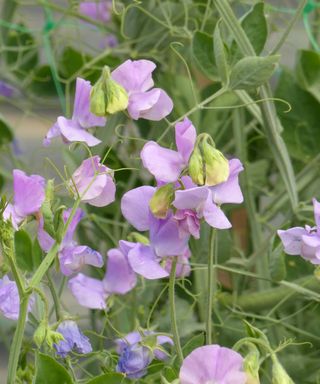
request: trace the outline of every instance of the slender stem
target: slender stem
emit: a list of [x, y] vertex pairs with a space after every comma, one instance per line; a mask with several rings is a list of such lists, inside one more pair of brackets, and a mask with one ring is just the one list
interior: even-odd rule
[[208, 288], [207, 305], [206, 328], [206, 344], [208, 345], [212, 344], [212, 319], [213, 303], [213, 299], [215, 288], [215, 282], [216, 282], [214, 266], [214, 258], [215, 240], [216, 230], [212, 228], [210, 232], [209, 248], [208, 257], [208, 265], [207, 269], [208, 277]]
[[[48, 270], [46, 274], [47, 278], [48, 286], [50, 290], [53, 301], [55, 313], [56, 313], [56, 317], [57, 321], [59, 321], [61, 317], [61, 310], [60, 301], [57, 293], [49, 271]], [[50, 315], [51, 317], [51, 313], [52, 313], [51, 311]]]
[[169, 300], [170, 306], [171, 322], [171, 326], [173, 337], [173, 339], [177, 354], [177, 355], [180, 362], [181, 364], [183, 360], [183, 354], [180, 342], [180, 339], [178, 331], [176, 314], [175, 299], [175, 280], [176, 274], [177, 258], [173, 257], [170, 275], [169, 286]]
[[8, 369], [7, 384], [16, 384], [16, 373], [18, 365], [20, 354], [22, 342], [23, 341], [24, 331], [27, 315], [28, 310], [29, 294], [27, 294], [20, 299], [20, 308], [18, 321], [14, 336], [13, 341], [11, 345], [9, 358]]

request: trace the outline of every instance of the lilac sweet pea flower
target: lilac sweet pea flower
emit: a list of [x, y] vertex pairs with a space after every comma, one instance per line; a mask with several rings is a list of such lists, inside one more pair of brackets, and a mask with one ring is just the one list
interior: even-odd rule
[[[18, 320], [19, 316], [20, 306], [20, 302], [18, 290], [17, 286], [15, 282], [10, 280], [6, 274], [0, 281], [0, 311], [6, 318], [14, 320]], [[31, 297], [29, 302], [28, 309], [29, 313], [32, 309], [34, 301], [33, 297]]]
[[175, 127], [175, 140], [178, 151], [176, 151], [162, 147], [158, 144], [156, 142], [150, 141], [145, 144], [140, 154], [144, 167], [155, 177], [158, 182], [168, 183], [177, 181], [181, 172], [188, 164], [189, 159], [194, 147], [196, 140], [196, 130], [189, 119], [185, 117], [184, 121], [177, 123]]
[[18, 229], [18, 225], [28, 216], [38, 212], [45, 198], [45, 179], [37, 175], [31, 175], [29, 176], [21, 170], [15, 169], [13, 172], [13, 189], [14, 195], [13, 200], [13, 204], [8, 204], [3, 213], [4, 220], [11, 220], [12, 224], [15, 229]]
[[79, 13], [89, 17], [90, 18], [97, 21], [104, 22], [102, 23], [107, 22], [111, 20], [112, 1], [106, 0], [102, 0], [98, 2], [88, 1], [81, 2], [79, 5]]
[[11, 85], [1, 80], [0, 81], [0, 96], [7, 97], [5, 98], [10, 98], [14, 96], [15, 90]]
[[113, 171], [100, 163], [100, 156], [94, 156], [83, 161], [79, 168], [73, 173], [72, 178], [73, 182], [71, 186], [75, 185], [77, 192], [81, 197], [81, 201], [97, 207], [102, 207], [112, 203], [115, 199], [115, 194], [116, 188], [113, 179]]
[[243, 359], [240, 354], [228, 348], [222, 347], [218, 345], [209, 345], [197, 348], [185, 358], [181, 367], [179, 376], [180, 384], [245, 384], [247, 381], [247, 376], [243, 370]]
[[[120, 356], [122, 354], [125, 349], [128, 345], [133, 345], [139, 343], [143, 341], [143, 338], [141, 332], [132, 332], [128, 334], [123, 338], [115, 340], [117, 352]], [[173, 345], [173, 341], [170, 337], [163, 335], [157, 335], [157, 345], [161, 346], [165, 344], [168, 344]], [[168, 356], [163, 350], [159, 349], [156, 348], [154, 351], [154, 355], [156, 359], [161, 360], [165, 360]], [[156, 335], [156, 332], [150, 331], [143, 331], [143, 335], [145, 336]]]
[[294, 227], [287, 230], [278, 230], [277, 232], [282, 242], [284, 247], [284, 251], [289, 255], [300, 255], [306, 260], [316, 265], [320, 264], [320, 203], [315, 199], [313, 199], [314, 213], [316, 227], [311, 227], [306, 225], [305, 228], [301, 227]]
[[106, 122], [105, 118], [96, 116], [90, 112], [90, 95], [91, 87], [90, 82], [80, 78], [77, 78], [73, 114], [71, 119], [68, 119], [62, 116], [59, 116], [55, 124], [51, 127], [46, 136], [43, 143], [46, 147], [50, 144], [52, 139], [56, 137], [61, 136], [64, 142], [68, 143], [73, 142], [84, 142], [89, 146], [94, 146], [102, 142], [96, 138], [91, 134], [87, 132], [87, 129], [96, 126], [104, 126]]
[[[116, 340], [117, 350], [120, 356], [116, 370], [119, 372], [125, 373], [128, 378], [134, 379], [143, 377], [147, 373], [147, 369], [154, 357], [160, 360], [164, 360], [167, 356], [162, 350], [156, 348], [153, 352], [147, 346], [143, 345], [143, 336], [138, 332], [133, 332], [128, 334], [125, 338]], [[173, 344], [172, 339], [165, 336], [157, 336], [157, 344], [161, 345], [166, 343]], [[144, 334], [146, 337], [155, 333], [147, 331]]]
[[[74, 233], [78, 224], [83, 217], [84, 213], [81, 209], [78, 209], [75, 214], [69, 226], [66, 234], [61, 244], [58, 256], [60, 264], [61, 271], [64, 275], [69, 276], [80, 271], [84, 265], [91, 265], [97, 267], [103, 267], [103, 260], [101, 254], [87, 246], [79, 246], [73, 239]], [[41, 248], [47, 253], [54, 244], [54, 239], [49, 234], [44, 231], [43, 224], [43, 220], [41, 218], [38, 229], [38, 238]], [[66, 223], [72, 210], [69, 209], [64, 212], [63, 217], [65, 223]]]
[[56, 331], [63, 335], [64, 339], [59, 342], [58, 344], [54, 344], [54, 348], [55, 348], [58, 355], [65, 358], [69, 352], [74, 351], [81, 354], [86, 354], [92, 352], [92, 347], [89, 338], [84, 335], [79, 329], [76, 323], [70, 320], [63, 321], [58, 327]]
[[171, 99], [166, 92], [158, 88], [152, 88], [154, 84], [152, 77], [152, 73], [156, 67], [154, 63], [148, 60], [136, 60], [138, 61], [127, 60], [113, 71], [111, 77], [127, 91], [129, 97], [128, 112], [132, 119], [136, 120], [142, 118], [155, 121], [159, 121], [170, 113], [174, 107]]
[[[195, 184], [190, 187], [191, 182], [189, 180], [189, 186], [183, 190], [177, 190], [175, 193], [175, 199], [173, 204], [178, 210], [176, 214], [179, 217], [186, 214], [186, 210], [191, 210], [195, 212], [194, 216], [192, 218], [193, 222], [190, 223], [190, 217], [188, 222], [190, 233], [197, 235], [198, 236], [196, 229], [198, 224], [197, 219], [202, 218], [211, 226], [215, 228], [222, 229], [230, 228], [231, 224], [223, 212], [220, 208], [220, 205], [226, 203], [233, 203], [238, 204], [243, 201], [243, 196], [239, 185], [238, 174], [244, 169], [239, 159], [231, 159], [229, 162], [230, 173], [228, 178], [226, 181], [211, 187], [205, 186], [198, 187]], [[181, 230], [185, 230], [185, 222]], [[183, 213], [179, 212], [183, 209]]]

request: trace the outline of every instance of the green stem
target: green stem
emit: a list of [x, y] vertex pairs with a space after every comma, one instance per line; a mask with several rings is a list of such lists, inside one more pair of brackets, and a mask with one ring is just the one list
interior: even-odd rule
[[176, 274], [177, 258], [173, 256], [170, 275], [169, 286], [169, 300], [170, 306], [171, 322], [171, 326], [173, 337], [174, 344], [176, 349], [177, 355], [180, 363], [182, 363], [183, 359], [183, 354], [180, 342], [180, 339], [178, 331], [176, 314], [175, 299], [175, 280]]
[[16, 384], [16, 373], [18, 365], [21, 349], [24, 333], [24, 331], [27, 315], [28, 310], [29, 294], [27, 294], [20, 299], [20, 309], [18, 321], [13, 340], [11, 345], [9, 358], [8, 369], [7, 384]]
[[207, 269], [208, 275], [208, 288], [207, 305], [206, 328], [206, 344], [208, 345], [212, 344], [212, 320], [213, 302], [213, 298], [215, 291], [216, 275], [214, 267], [214, 258], [215, 240], [216, 230], [212, 228], [210, 232], [209, 248], [208, 259], [208, 265]]
[[[61, 318], [61, 310], [60, 301], [57, 293], [53, 282], [49, 272], [48, 270], [46, 274], [47, 278], [48, 286], [50, 290], [53, 301], [54, 307], [55, 312], [57, 321], [59, 321]], [[53, 309], [52, 310], [53, 312]]]

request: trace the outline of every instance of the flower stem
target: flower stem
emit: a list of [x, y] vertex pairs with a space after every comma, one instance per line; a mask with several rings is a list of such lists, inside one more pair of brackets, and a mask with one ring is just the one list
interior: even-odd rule
[[212, 228], [210, 232], [209, 248], [208, 259], [208, 265], [207, 269], [208, 275], [208, 288], [207, 305], [206, 328], [206, 344], [208, 345], [212, 344], [212, 321], [213, 299], [215, 288], [215, 280], [214, 260], [214, 256], [215, 240], [216, 230]]
[[8, 372], [7, 383], [10, 384], [16, 384], [16, 373], [18, 365], [23, 338], [24, 334], [24, 330], [27, 316], [28, 308], [29, 297], [29, 293], [23, 296], [20, 300], [20, 308], [18, 321], [17, 325], [10, 351], [8, 368]]
[[170, 306], [171, 322], [171, 326], [173, 337], [173, 339], [177, 354], [177, 355], [180, 362], [181, 364], [183, 360], [183, 354], [181, 346], [180, 341], [177, 324], [176, 312], [175, 301], [175, 282], [176, 272], [177, 258], [173, 257], [170, 275], [169, 286], [169, 300]]

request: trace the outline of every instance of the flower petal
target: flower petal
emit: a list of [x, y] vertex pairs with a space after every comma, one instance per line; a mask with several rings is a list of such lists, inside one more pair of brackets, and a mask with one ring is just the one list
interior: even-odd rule
[[278, 230], [277, 233], [279, 236], [283, 244], [285, 253], [289, 255], [301, 255], [301, 247], [302, 237], [303, 235], [307, 235], [308, 233], [304, 228], [300, 227], [294, 227], [287, 230]]
[[145, 231], [149, 229], [150, 214], [149, 203], [155, 191], [155, 188], [150, 186], [143, 186], [131, 190], [124, 194], [121, 201], [121, 210], [123, 215], [130, 224], [134, 226], [137, 230], [141, 231]]
[[163, 268], [160, 265], [151, 247], [143, 244], [137, 243], [135, 247], [129, 251], [128, 256], [128, 260], [131, 267], [136, 273], [141, 275], [147, 279], [157, 279], [169, 276], [168, 272]]
[[203, 216], [205, 220], [208, 224], [214, 228], [221, 229], [227, 229], [232, 227], [231, 223], [229, 221], [222, 210], [214, 203], [212, 201], [210, 196], [208, 196], [208, 198], [204, 206], [203, 212]]
[[164, 90], [157, 88], [151, 90], [142, 94], [137, 99], [136, 95], [132, 95], [129, 100], [129, 104], [128, 111], [131, 116], [130, 110], [133, 109], [139, 112], [139, 116], [135, 119], [142, 118], [154, 121], [160, 121], [165, 117], [170, 114], [173, 108], [173, 104], [172, 100]]
[[181, 122], [177, 123], [175, 126], [175, 136], [176, 144], [178, 151], [182, 156], [186, 164], [187, 163], [191, 154], [193, 150], [196, 139], [196, 130], [191, 121], [187, 117]]
[[59, 124], [60, 131], [64, 138], [69, 142], [84, 142], [90, 147], [98, 145], [101, 141], [81, 127], [77, 121], [68, 119], [60, 115], [57, 120], [58, 126]]
[[126, 256], [118, 249], [112, 249], [108, 251], [107, 267], [107, 271], [104, 280], [104, 288], [108, 293], [112, 293], [125, 294], [134, 288], [136, 284], [137, 280], [136, 275], [129, 264]]
[[158, 181], [167, 182], [165, 183], [175, 182], [178, 178], [185, 165], [184, 161], [179, 153], [170, 149], [164, 148], [159, 145], [156, 142], [150, 141], [144, 145], [140, 155], [144, 166]]

